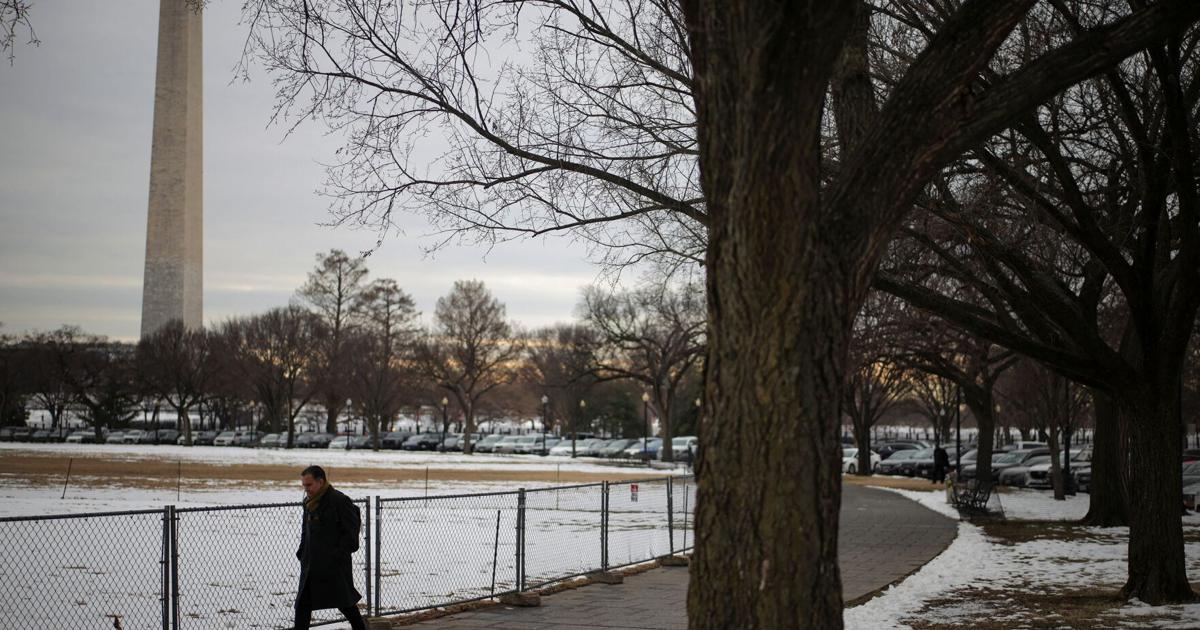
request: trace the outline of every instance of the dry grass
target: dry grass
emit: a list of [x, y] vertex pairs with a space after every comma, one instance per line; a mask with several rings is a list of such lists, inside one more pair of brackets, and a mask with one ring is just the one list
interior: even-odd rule
[[[215, 481], [236, 483], [241, 482], [291, 484], [296, 482], [300, 466], [278, 464], [182, 462], [158, 459], [135, 459], [99, 456], [74, 457], [71, 466], [71, 484], [157, 489], [175, 487], [179, 476], [184, 487], [191, 485], [208, 485]], [[641, 470], [637, 471], [592, 472], [530, 470], [516, 464], [504, 470], [444, 469], [415, 465], [409, 468], [327, 467], [331, 480], [337, 483], [372, 484], [382, 485], [422, 481], [522, 481], [580, 483], [641, 478], [655, 475], [652, 471]], [[5, 453], [2, 479], [16, 480], [31, 485], [49, 485], [62, 484], [67, 472], [69, 457], [57, 454]], [[247, 457], [253, 457], [253, 451], [247, 451]]]
[[843, 485], [870, 486], [922, 491], [944, 490], [945, 486], [941, 484], [936, 484], [927, 479], [892, 476], [864, 476], [843, 474]]

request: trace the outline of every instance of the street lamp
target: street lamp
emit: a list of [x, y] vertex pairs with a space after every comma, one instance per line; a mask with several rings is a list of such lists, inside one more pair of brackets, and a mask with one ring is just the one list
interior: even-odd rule
[[649, 413], [648, 408], [650, 399], [650, 395], [648, 393], [644, 392], [641, 397], [644, 405], [644, 427], [643, 450], [643, 458], [646, 463], [649, 464], [648, 447], [649, 421]]
[[542, 448], [542, 454], [543, 456], [547, 454], [546, 446], [547, 432], [547, 415], [549, 399], [546, 395], [541, 396], [542, 412], [542, 431], [543, 435]]
[[[573, 427], [572, 436], [572, 458], [576, 458], [576, 447], [578, 422], [577, 421]], [[586, 419], [586, 399], [580, 399], [579, 404], [579, 414], [582, 419]]]
[[447, 397], [444, 396], [441, 400], [443, 421], [442, 439], [440, 445], [442, 450], [445, 451], [445, 444], [448, 421], [448, 405], [449, 401]]

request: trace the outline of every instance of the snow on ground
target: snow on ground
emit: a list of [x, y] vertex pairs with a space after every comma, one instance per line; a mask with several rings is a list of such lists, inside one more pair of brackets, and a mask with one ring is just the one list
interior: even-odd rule
[[[576, 458], [553, 456], [490, 454], [464, 455], [460, 453], [441, 453], [422, 451], [384, 451], [325, 449], [250, 449], [234, 447], [155, 445], [81, 444], [42, 444], [2, 442], [0, 446], [0, 455], [21, 451], [72, 457], [103, 457], [133, 461], [148, 459], [194, 463], [233, 464], [256, 464], [302, 466], [315, 463], [331, 468], [340, 466], [366, 468], [425, 468], [464, 470], [511, 470], [516, 467], [526, 470], [544, 472], [561, 470], [575, 472], [612, 473], [619, 468], [593, 458]], [[645, 470], [652, 476], [663, 476], [671, 471], [631, 468], [629, 472]], [[678, 468], [676, 472], [687, 473], [686, 469]]]
[[[1002, 542], [987, 535], [982, 527], [960, 521], [958, 537], [944, 552], [900, 583], [884, 591], [881, 595], [844, 613], [845, 628], [866, 630], [905, 629], [907, 621], [967, 625], [980, 617], [1020, 627], [1030, 621], [1031, 610], [1021, 605], [1023, 594], [1060, 592], [1065, 588], [1118, 590], [1126, 579], [1128, 528], [1076, 527], [1072, 539], [1036, 539], [1023, 542]], [[1088, 507], [1086, 494], [1058, 503], [1050, 495], [1030, 490], [1001, 494], [1001, 500], [1009, 520], [1073, 520], [1082, 517]], [[1200, 605], [1151, 607], [1135, 601], [1100, 619], [1111, 627], [1150, 628], [1200, 628]], [[947, 504], [944, 491], [926, 492], [890, 489], [935, 511], [957, 519], [958, 513]], [[1185, 550], [1189, 575], [1200, 575], [1200, 543], [1186, 543]], [[1192, 515], [1184, 519], [1185, 531], [1200, 531], [1200, 517]], [[986, 597], [973, 597], [970, 592], [990, 592]]]

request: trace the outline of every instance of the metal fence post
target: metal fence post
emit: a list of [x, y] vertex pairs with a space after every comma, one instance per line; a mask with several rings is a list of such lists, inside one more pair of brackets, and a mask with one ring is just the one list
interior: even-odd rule
[[667, 505], [668, 527], [669, 549], [670, 555], [674, 555], [675, 550], [673, 524], [673, 478], [667, 477]]
[[601, 510], [601, 566], [603, 571], [607, 571], [609, 566], [608, 559], [608, 529], [609, 507], [609, 481], [604, 481], [602, 485]]
[[166, 509], [169, 515], [170, 571], [169, 580], [171, 597], [170, 612], [172, 630], [179, 630], [179, 588], [178, 565], [178, 520], [175, 505], [168, 505]]
[[525, 569], [525, 520], [526, 498], [525, 488], [519, 488], [518, 493], [517, 520], [517, 549], [516, 553], [517, 561], [517, 582], [516, 586], [518, 592], [524, 592], [526, 580]]
[[[364, 555], [365, 560], [364, 573], [364, 578], [366, 593], [365, 599], [366, 603], [368, 616], [371, 616], [372, 605], [373, 601], [372, 596], [372, 543], [371, 528], [370, 497], [364, 499], [365, 524], [364, 531], [364, 538], [366, 547]], [[378, 497], [376, 497], [376, 504], [378, 501]]]
[[375, 522], [376, 532], [374, 550], [375, 556], [374, 569], [375, 567], [374, 580], [374, 614], [378, 616], [381, 609], [381, 592], [382, 588], [381, 579], [381, 558], [382, 536], [381, 532], [382, 524], [382, 507], [379, 497], [375, 496]]
[[160, 565], [160, 596], [162, 609], [161, 614], [161, 624], [163, 630], [170, 630], [170, 607], [169, 600], [171, 591], [169, 578], [170, 574], [170, 543], [171, 529], [170, 525], [172, 517], [170, 505], [163, 508], [162, 525], [162, 541]]

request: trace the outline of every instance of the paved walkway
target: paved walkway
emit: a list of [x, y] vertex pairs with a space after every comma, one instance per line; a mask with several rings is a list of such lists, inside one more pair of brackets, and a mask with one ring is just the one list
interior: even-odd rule
[[[542, 598], [541, 606], [534, 608], [491, 607], [417, 624], [417, 628], [460, 630], [486, 628], [536, 630], [550, 629], [563, 630], [615, 629], [666, 630], [686, 629], [686, 602], [688, 569], [664, 567], [629, 577], [620, 585], [591, 585]], [[845, 485], [841, 511], [839, 557], [845, 600], [849, 602], [873, 592], [911, 573], [941, 552], [955, 537], [958, 528], [954, 521], [891, 492]]]

